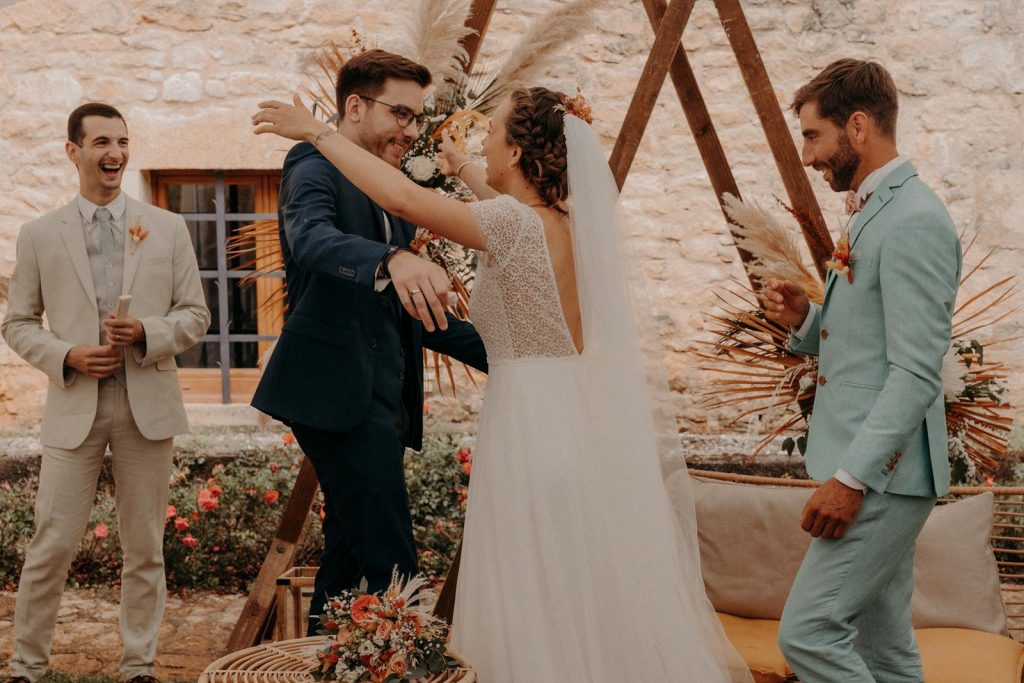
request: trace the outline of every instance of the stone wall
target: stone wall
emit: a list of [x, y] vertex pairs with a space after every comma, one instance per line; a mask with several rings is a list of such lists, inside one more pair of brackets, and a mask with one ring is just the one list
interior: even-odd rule
[[[132, 170], [125, 187], [135, 196], [146, 196], [146, 169], [267, 169], [279, 167], [287, 144], [249, 134], [248, 117], [257, 101], [270, 96], [284, 98], [314, 75], [313, 49], [328, 39], [344, 40], [352, 27], [385, 49], [397, 30], [392, 0], [24, 0], [0, 9], [0, 174], [8, 179], [0, 198], [0, 276], [12, 271], [18, 225], [67, 201], [75, 192], [75, 177], [63, 151], [63, 129], [68, 111], [89, 98], [112, 101], [125, 111], [132, 137]], [[891, 69], [901, 93], [900, 147], [946, 202], [959, 228], [978, 238], [968, 264], [995, 246], [1001, 249], [972, 280], [970, 291], [1018, 271], [1024, 250], [1024, 20], [1024, 5], [1018, 0], [744, 0], [744, 5], [779, 101], [785, 105], [795, 89], [839, 56], [874, 57]], [[622, 197], [656, 304], [672, 383], [679, 392], [682, 425], [693, 430], [720, 429], [723, 416], [699, 410], [697, 392], [704, 377], [689, 354], [713, 303], [713, 290], [744, 276], [674, 92], [668, 84], [659, 100]], [[741, 190], [749, 197], [767, 199], [785, 194], [711, 0], [699, 0], [683, 39]], [[597, 127], [610, 150], [654, 37], [639, 0], [595, 1], [597, 29], [564, 47], [565, 58], [546, 84], [567, 88], [578, 82], [594, 103]], [[37, 418], [43, 382], [0, 343], [0, 422], [26, 425]], [[511, 48], [529, 22], [556, 4], [555, 0], [500, 1], [482, 50], [482, 61], [494, 61]], [[1024, 369], [1024, 339], [991, 349], [1010, 365], [1018, 404]], [[836, 223], [840, 201], [815, 174], [811, 181], [830, 224]], [[1024, 335], [1019, 314], [994, 329], [993, 339]]]

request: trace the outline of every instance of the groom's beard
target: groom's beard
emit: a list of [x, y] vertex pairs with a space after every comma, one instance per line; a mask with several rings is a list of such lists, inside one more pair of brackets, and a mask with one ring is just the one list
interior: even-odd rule
[[860, 164], [861, 158], [854, 150], [845, 131], [840, 131], [838, 151], [823, 164], [817, 164], [813, 167], [819, 171], [830, 170], [831, 178], [826, 180], [834, 192], [843, 192], [851, 189], [852, 180]]
[[411, 142], [402, 135], [397, 136], [374, 134], [360, 135], [360, 142], [362, 147], [384, 161], [396, 167], [400, 166], [402, 157], [409, 148]]

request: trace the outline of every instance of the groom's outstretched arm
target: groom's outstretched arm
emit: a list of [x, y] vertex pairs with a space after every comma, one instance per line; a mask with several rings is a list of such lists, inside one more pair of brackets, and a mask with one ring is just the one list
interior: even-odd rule
[[[358, 218], [341, 216], [348, 206], [356, 206], [360, 197], [354, 187], [337, 181], [338, 172], [330, 162], [312, 150], [312, 146], [302, 142], [289, 155], [301, 153], [301, 147], [308, 146], [307, 155], [286, 166], [282, 192], [285, 196], [281, 209], [284, 234], [294, 260], [303, 269], [373, 288], [378, 266], [389, 249], [389, 245], [341, 230], [337, 223]], [[372, 233], [372, 226], [367, 226], [367, 233]]]

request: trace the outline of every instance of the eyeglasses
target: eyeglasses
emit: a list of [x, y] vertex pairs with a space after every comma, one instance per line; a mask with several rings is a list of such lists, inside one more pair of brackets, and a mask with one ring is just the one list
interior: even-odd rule
[[388, 107], [395, 118], [397, 124], [402, 128], [406, 128], [415, 122], [417, 132], [421, 133], [426, 129], [429, 118], [424, 114], [416, 114], [410, 109], [402, 105], [393, 105], [367, 96], [361, 95], [357, 95], [362, 99], [384, 105]]

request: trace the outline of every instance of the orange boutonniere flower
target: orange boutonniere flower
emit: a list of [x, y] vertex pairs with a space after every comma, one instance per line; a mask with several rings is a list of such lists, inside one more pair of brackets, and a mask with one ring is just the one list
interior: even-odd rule
[[844, 230], [839, 241], [836, 245], [831, 258], [826, 264], [827, 268], [834, 270], [839, 274], [846, 274], [850, 284], [853, 284], [853, 277], [851, 259], [851, 254], [849, 232]]
[[132, 244], [133, 253], [139, 243], [146, 239], [149, 236], [150, 232], [142, 228], [141, 221], [141, 217], [137, 217], [134, 225], [128, 229], [128, 231]]

